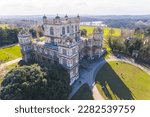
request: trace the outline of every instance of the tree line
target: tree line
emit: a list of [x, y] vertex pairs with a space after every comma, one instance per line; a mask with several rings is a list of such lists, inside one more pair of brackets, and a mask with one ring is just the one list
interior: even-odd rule
[[18, 39], [17, 35], [20, 29], [14, 28], [16, 29], [11, 29], [5, 28], [7, 29], [0, 28], [0, 46], [8, 45], [11, 44], [18, 43]]
[[110, 46], [113, 52], [117, 52], [125, 54], [132, 56], [133, 52], [136, 51], [138, 52], [138, 56], [136, 58], [137, 60], [141, 60], [143, 62], [150, 64], [150, 28], [147, 28], [143, 30], [144, 29], [136, 28], [135, 30], [129, 33], [128, 34], [126, 30], [125, 29], [125, 34], [123, 31], [121, 37], [114, 37], [111, 35], [115, 32], [114, 31], [112, 28], [109, 33], [110, 33], [108, 40], [109, 40], [108, 43], [109, 41], [109, 46]]

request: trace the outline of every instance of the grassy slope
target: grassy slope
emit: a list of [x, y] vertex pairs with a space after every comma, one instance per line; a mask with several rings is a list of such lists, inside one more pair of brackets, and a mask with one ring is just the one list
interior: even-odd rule
[[[96, 81], [98, 82], [96, 85], [100, 93], [106, 98], [106, 97], [109, 99], [141, 99], [139, 100], [146, 99], [150, 99], [150, 76], [146, 73], [140, 69], [132, 65], [126, 63], [120, 62], [109, 62], [109, 64], [106, 64], [99, 72], [96, 77]], [[102, 86], [105, 86], [106, 88], [105, 87], [102, 91]], [[117, 63], [119, 64], [116, 64]]]
[[88, 85], [86, 84], [82, 85], [81, 87], [72, 98], [72, 100], [93, 100], [92, 92], [91, 91]]
[[18, 58], [21, 57], [20, 46], [16, 45], [17, 46], [13, 46], [5, 48], [0, 49], [0, 61], [7, 62]]

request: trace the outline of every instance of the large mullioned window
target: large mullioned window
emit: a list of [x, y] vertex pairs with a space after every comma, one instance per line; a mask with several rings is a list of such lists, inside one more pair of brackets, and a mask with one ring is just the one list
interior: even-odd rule
[[68, 25], [67, 28], [67, 33], [70, 33], [70, 30]]
[[65, 35], [65, 27], [62, 27], [62, 34]]
[[50, 27], [50, 35], [54, 35], [54, 31], [53, 27]]

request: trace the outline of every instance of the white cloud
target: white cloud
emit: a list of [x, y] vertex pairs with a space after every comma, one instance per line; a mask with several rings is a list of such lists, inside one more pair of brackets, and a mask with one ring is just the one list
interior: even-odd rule
[[102, 15], [115, 14], [113, 15], [122, 14], [144, 14], [148, 14], [150, 13], [150, 9], [149, 4], [150, 6], [150, 0], [0, 0], [0, 15], [31, 15], [48, 14], [58, 14], [56, 13], [63, 14], [79, 14], [77, 13], [84, 15], [82, 14], [98, 15]]

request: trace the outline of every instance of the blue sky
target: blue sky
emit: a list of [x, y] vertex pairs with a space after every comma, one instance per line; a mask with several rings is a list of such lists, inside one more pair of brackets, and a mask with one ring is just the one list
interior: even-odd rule
[[56, 13], [63, 14], [70, 14], [77, 15], [75, 14], [86, 15], [141, 15], [150, 14], [150, 0], [0, 0], [0, 15], [33, 15], [52, 14], [58, 14]]

